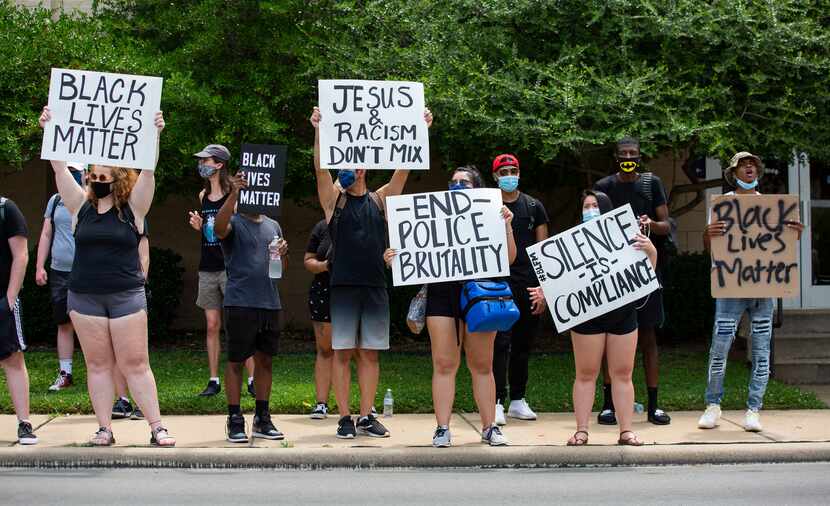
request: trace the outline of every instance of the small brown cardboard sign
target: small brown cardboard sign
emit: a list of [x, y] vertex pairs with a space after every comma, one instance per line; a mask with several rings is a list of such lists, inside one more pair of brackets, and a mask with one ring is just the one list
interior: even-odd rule
[[790, 298], [798, 296], [800, 288], [798, 258], [799, 254], [798, 235], [796, 230], [785, 225], [789, 222], [800, 222], [799, 201], [796, 195], [721, 195], [710, 198], [710, 223], [725, 221], [726, 227], [724, 236], [711, 237], [710, 249], [712, 258], [711, 281], [712, 296], [716, 298]]

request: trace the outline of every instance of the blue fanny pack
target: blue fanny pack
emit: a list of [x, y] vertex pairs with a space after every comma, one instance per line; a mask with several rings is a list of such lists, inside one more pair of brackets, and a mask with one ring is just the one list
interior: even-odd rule
[[507, 282], [477, 281], [470, 281], [465, 283], [462, 289], [460, 301], [461, 313], [461, 318], [465, 321], [470, 332], [481, 332], [504, 331], [510, 330], [521, 315], [513, 299], [511, 290]]

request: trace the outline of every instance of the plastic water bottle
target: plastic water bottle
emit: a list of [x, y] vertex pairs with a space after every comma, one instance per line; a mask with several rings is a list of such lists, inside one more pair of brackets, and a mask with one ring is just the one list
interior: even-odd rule
[[633, 412], [636, 414], [642, 414], [644, 411], [644, 407], [642, 404], [635, 401], [633, 407]]
[[393, 417], [393, 409], [394, 401], [391, 389], [387, 389], [383, 402], [383, 417]]
[[272, 279], [280, 279], [282, 275], [282, 265], [281, 258], [278, 247], [279, 236], [275, 235], [273, 241], [268, 245], [269, 253], [269, 277]]

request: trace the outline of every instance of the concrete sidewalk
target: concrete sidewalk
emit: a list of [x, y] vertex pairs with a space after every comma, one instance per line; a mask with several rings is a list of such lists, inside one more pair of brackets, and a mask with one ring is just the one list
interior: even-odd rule
[[[510, 442], [510, 447], [491, 448], [480, 443], [479, 420], [476, 414], [455, 414], [452, 421], [453, 449], [433, 449], [430, 442], [436, 419], [430, 414], [397, 415], [382, 420], [392, 434], [391, 438], [380, 439], [361, 436], [353, 440], [339, 440], [334, 437], [337, 419], [312, 420], [302, 415], [275, 415], [272, 420], [286, 435], [286, 441], [254, 440], [246, 444], [228, 443], [225, 439], [225, 415], [165, 417], [165, 423], [177, 440], [176, 449], [162, 449], [149, 446], [149, 430], [145, 421], [114, 420], [113, 431], [118, 444], [110, 448], [92, 448], [87, 445], [88, 439], [97, 427], [94, 417], [87, 415], [50, 417], [41, 415], [32, 418], [40, 444], [24, 448], [12, 440], [15, 418], [10, 415], [1, 415], [0, 466], [266, 467], [468, 467], [671, 464], [830, 461], [830, 410], [762, 411], [763, 433], [750, 433], [742, 430], [743, 411], [726, 411], [718, 428], [704, 431], [697, 428], [698, 412], [672, 412], [672, 425], [660, 427], [649, 424], [643, 415], [635, 415], [635, 430], [646, 445], [640, 448], [617, 447], [618, 427], [592, 425], [589, 446], [584, 448], [565, 447], [565, 442], [574, 430], [574, 418], [570, 413], [543, 414], [534, 422], [509, 419], [503, 430]], [[246, 419], [250, 431], [251, 414]]]

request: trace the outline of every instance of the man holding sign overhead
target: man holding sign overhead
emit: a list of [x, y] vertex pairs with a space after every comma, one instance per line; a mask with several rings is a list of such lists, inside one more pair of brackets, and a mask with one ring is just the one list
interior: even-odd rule
[[[381, 161], [380, 155], [352, 160], [351, 164], [341, 164], [321, 153], [321, 138], [335, 126], [343, 136], [354, 135], [353, 141], [365, 142], [363, 131], [370, 136], [381, 135], [384, 129], [373, 129], [364, 124], [347, 126], [348, 120], [337, 115], [350, 108], [360, 114], [365, 100], [370, 100], [372, 127], [399, 108], [412, 107], [399, 88], [391, 102], [378, 97], [367, 99], [362, 86], [353, 83], [330, 94], [322, 81], [320, 87], [320, 107], [332, 114], [322, 114], [320, 109], [315, 107], [310, 120], [315, 129], [314, 157], [318, 196], [329, 226], [332, 243], [330, 278], [333, 363], [332, 380], [340, 416], [337, 432], [338, 438], [355, 438], [357, 431], [372, 437], [389, 437], [389, 432], [371, 413], [379, 379], [378, 350], [389, 349], [389, 303], [385, 278], [383, 256], [386, 246], [385, 197], [400, 195], [408, 177], [408, 167], [428, 168], [429, 152], [421, 152], [422, 162], [401, 163], [389, 182], [375, 192], [369, 192], [366, 182], [366, 168], [388, 168], [389, 164]], [[349, 405], [351, 376], [350, 361], [355, 349], [360, 349], [357, 361], [361, 395], [359, 416], [356, 426], [351, 417]], [[429, 110], [421, 108], [415, 131], [428, 128], [433, 121]], [[326, 168], [340, 168], [338, 175], [339, 190]], [[419, 100], [423, 103], [422, 87]], [[413, 147], [407, 143], [407, 152]]]

